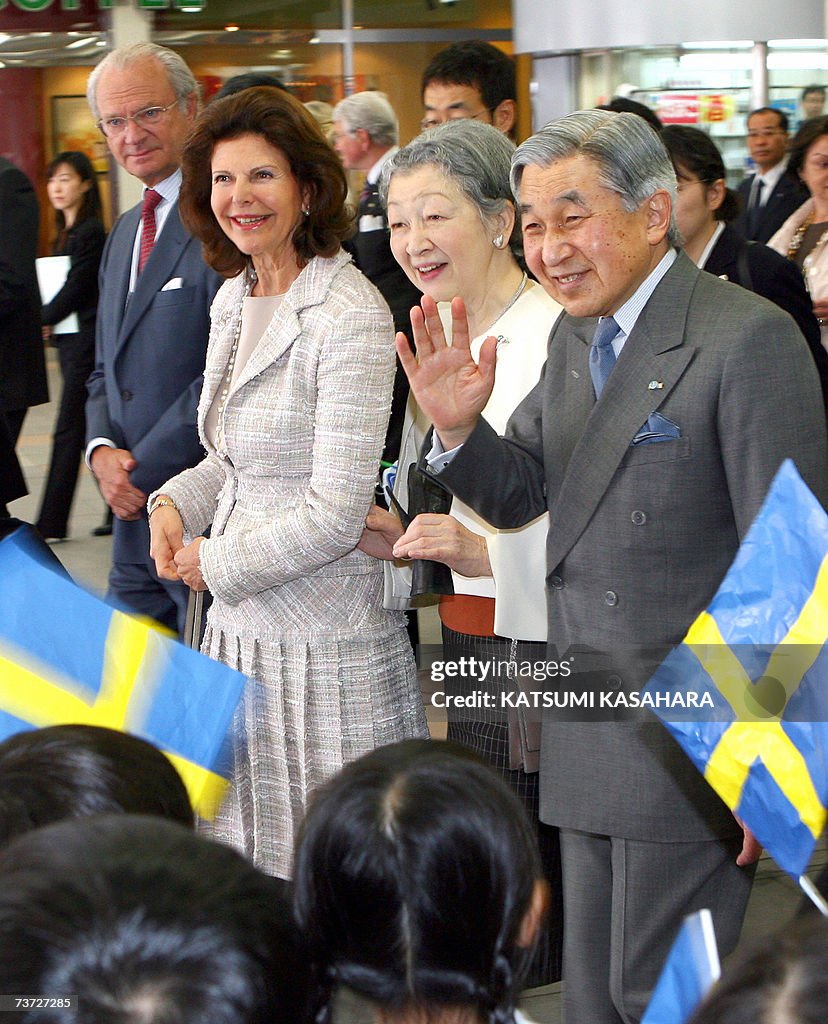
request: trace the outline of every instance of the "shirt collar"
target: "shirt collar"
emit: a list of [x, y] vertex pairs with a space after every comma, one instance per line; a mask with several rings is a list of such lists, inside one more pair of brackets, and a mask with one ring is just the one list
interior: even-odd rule
[[368, 171], [366, 177], [366, 181], [371, 184], [375, 184], [379, 179], [384, 164], [394, 156], [398, 152], [399, 147], [395, 145], [388, 149], [376, 162]]
[[[169, 176], [155, 185], [150, 186], [161, 195], [163, 201], [170, 203], [177, 201], [182, 182], [182, 173], [179, 167]], [[143, 192], [146, 192], [146, 187]]]
[[631, 334], [639, 316], [661, 280], [670, 268], [677, 257], [677, 251], [671, 246], [667, 252], [634, 293], [619, 309], [613, 316], [622, 334], [627, 337]]
[[725, 226], [725, 221], [719, 221], [716, 226], [713, 233], [708, 241], [699, 258], [697, 265], [700, 269], [703, 269], [712, 251], [724, 230]]

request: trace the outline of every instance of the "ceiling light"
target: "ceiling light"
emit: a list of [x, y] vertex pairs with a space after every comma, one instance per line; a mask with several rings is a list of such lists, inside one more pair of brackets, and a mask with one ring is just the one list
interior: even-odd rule
[[91, 43], [97, 43], [98, 39], [94, 37], [87, 36], [82, 38], [74, 40], [66, 45], [65, 49], [75, 49], [86, 46]]
[[224, 30], [228, 32], [234, 32], [239, 31], [239, 26], [234, 24], [226, 25]]

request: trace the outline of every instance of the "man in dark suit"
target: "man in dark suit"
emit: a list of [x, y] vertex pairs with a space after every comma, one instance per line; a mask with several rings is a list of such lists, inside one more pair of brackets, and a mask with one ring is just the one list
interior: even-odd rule
[[40, 322], [40, 299], [35, 268], [38, 237], [39, 211], [34, 188], [26, 175], [5, 157], [0, 157], [0, 413], [4, 413], [12, 442], [16, 444], [28, 408], [48, 401], [45, 361]]
[[[504, 441], [479, 416], [494, 382], [495, 338], [486, 340], [477, 366], [470, 357], [463, 305], [455, 303], [452, 346], [447, 347], [432, 303], [414, 325], [420, 363], [398, 348], [419, 404], [434, 423], [435, 439], [428, 470], [497, 527], [514, 528], [548, 509], [552, 521], [547, 544], [549, 642], [598, 693], [639, 689], [652, 667], [708, 604], [757, 512], [780, 462], [789, 455], [821, 500], [828, 498], [828, 446], [820, 390], [812, 359], [793, 321], [770, 303], [698, 270], [675, 246], [679, 238], [672, 215], [677, 180], [657, 133], [636, 116], [586, 110], [554, 122], [519, 147], [513, 159], [513, 185], [522, 217], [527, 262], [544, 288], [567, 309], [552, 330], [544, 376], [511, 418]], [[738, 937], [758, 848], [658, 722], [609, 710], [598, 720], [544, 718], [541, 757], [541, 819], [560, 827], [564, 884], [564, 1013], [567, 1024], [630, 1024], [639, 1020], [684, 913], [710, 906], [722, 954], [730, 951]], [[393, 550], [397, 557], [417, 557], [416, 545], [403, 537]]]
[[202, 261], [199, 243], [189, 236], [180, 222], [177, 204], [181, 178], [179, 167], [182, 146], [197, 109], [197, 85], [191, 72], [176, 53], [153, 44], [140, 43], [113, 51], [91, 72], [87, 98], [116, 161], [145, 185], [143, 202], [119, 217], [107, 241], [100, 269], [100, 295], [96, 332], [96, 367], [88, 383], [87, 426], [87, 460], [115, 517], [109, 595], [180, 632], [186, 611], [187, 587], [159, 579], [149, 555], [149, 534], [145, 506], [148, 494], [178, 472], [198, 462], [204, 456], [197, 436], [196, 415], [209, 331], [209, 306], [221, 280]]
[[783, 111], [767, 107], [752, 110], [747, 119], [747, 137], [748, 149], [756, 167], [755, 174], [748, 176], [739, 186], [738, 192], [742, 202], [742, 210], [733, 225], [745, 239], [766, 243], [790, 215], [809, 198], [808, 190], [797, 177], [787, 171], [786, 153], [789, 137], [787, 116]]
[[[358, 267], [382, 294], [392, 313], [395, 331], [411, 337], [410, 308], [420, 302], [421, 293], [412, 283], [392, 255], [387, 215], [379, 197], [379, 179], [384, 165], [398, 150], [398, 123], [396, 115], [386, 97], [379, 92], [369, 91], [355, 94], [341, 101], [333, 110], [333, 144], [346, 169], [366, 171], [366, 177], [357, 212], [357, 233], [348, 245]], [[392, 462], [398, 458], [408, 390], [407, 378], [398, 363], [395, 379], [391, 411], [383, 456], [383, 461]]]

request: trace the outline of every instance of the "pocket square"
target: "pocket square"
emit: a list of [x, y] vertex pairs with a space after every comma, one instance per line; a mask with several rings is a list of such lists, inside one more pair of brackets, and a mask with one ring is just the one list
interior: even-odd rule
[[679, 426], [658, 412], [654, 412], [648, 418], [646, 422], [633, 438], [630, 446], [675, 440], [681, 437], [681, 432]]
[[163, 285], [161, 291], [167, 291], [179, 289], [183, 288], [183, 278], [177, 277], [171, 279]]

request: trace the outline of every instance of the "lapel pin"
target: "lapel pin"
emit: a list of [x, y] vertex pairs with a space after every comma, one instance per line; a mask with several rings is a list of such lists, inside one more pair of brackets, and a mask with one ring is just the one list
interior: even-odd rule
[[651, 380], [648, 385], [648, 390], [660, 390], [664, 388], [664, 385], [662, 381]]
[[578, 371], [572, 368], [571, 373], [571, 374], [574, 379], [579, 379], [580, 375]]

